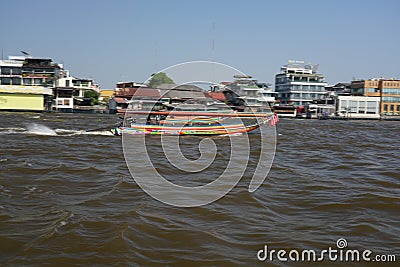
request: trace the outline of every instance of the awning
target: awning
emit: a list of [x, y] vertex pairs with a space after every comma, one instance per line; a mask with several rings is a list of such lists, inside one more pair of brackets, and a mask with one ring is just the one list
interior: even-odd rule
[[0, 85], [0, 92], [3, 93], [13, 93], [32, 94], [36, 94], [51, 95], [53, 94], [53, 90], [50, 88], [39, 86], [28, 86], [10, 85]]

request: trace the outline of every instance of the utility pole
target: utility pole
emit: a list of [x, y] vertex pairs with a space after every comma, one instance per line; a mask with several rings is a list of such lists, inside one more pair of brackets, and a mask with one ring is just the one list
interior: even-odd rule
[[212, 82], [215, 84], [213, 85], [217, 84], [217, 81], [215, 79], [215, 48], [215, 21], [213, 21], [212, 24], [212, 60], [213, 64], [212, 71]]
[[212, 62], [215, 62], [215, 23], [213, 20], [212, 25]]

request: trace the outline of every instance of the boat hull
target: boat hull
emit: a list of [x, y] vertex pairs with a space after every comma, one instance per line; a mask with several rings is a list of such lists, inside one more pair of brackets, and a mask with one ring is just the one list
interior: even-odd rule
[[257, 125], [248, 126], [238, 125], [232, 125], [212, 127], [179, 127], [157, 126], [143, 125], [139, 125], [128, 127], [118, 127], [112, 130], [114, 135], [130, 134], [141, 135], [145, 134], [152, 135], [222, 135], [231, 134], [246, 133], [254, 130], [260, 127], [258, 123]]
[[[211, 118], [196, 117], [193, 119], [179, 119], [176, 117], [172, 120], [167, 120], [160, 121], [156, 124], [138, 124], [132, 123], [129, 128], [121, 126], [111, 129], [111, 132], [115, 135], [129, 134], [140, 135], [215, 135], [228, 135], [246, 133], [257, 129], [262, 125], [268, 123], [269, 126], [275, 125], [278, 119], [276, 113], [272, 116], [265, 116], [262, 118], [258, 118], [256, 121], [249, 125], [245, 125], [244, 123], [228, 124], [223, 124], [224, 119], [221, 114], [217, 114], [217, 119]], [[178, 114], [182, 116], [182, 112]], [[174, 124], [178, 122], [178, 125]]]

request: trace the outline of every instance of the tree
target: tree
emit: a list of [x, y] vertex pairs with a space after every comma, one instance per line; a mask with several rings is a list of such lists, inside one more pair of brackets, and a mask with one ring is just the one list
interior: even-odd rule
[[93, 104], [95, 105], [99, 104], [98, 103], [99, 94], [95, 91], [93, 90], [89, 90], [84, 92], [84, 97], [87, 98], [91, 98], [93, 100]]
[[164, 72], [158, 72], [160, 73], [153, 74], [152, 77], [149, 82], [149, 87], [154, 88], [160, 85], [165, 83], [170, 84], [174, 84], [173, 80], [167, 76]]

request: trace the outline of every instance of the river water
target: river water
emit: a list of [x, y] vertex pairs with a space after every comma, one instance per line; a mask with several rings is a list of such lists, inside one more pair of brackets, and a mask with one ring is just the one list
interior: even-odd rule
[[[299, 250], [310, 249], [320, 251], [329, 247], [336, 248], [339, 237], [347, 240], [347, 248], [362, 250], [370, 249], [375, 254], [395, 254], [399, 262], [400, 234], [400, 122], [382, 121], [329, 121], [281, 119], [277, 127], [277, 146], [275, 159], [270, 172], [263, 185], [253, 193], [248, 192], [249, 177], [246, 172], [239, 184], [226, 196], [212, 204], [195, 208], [180, 208], [167, 205], [155, 200], [142, 191], [131, 177], [122, 152], [121, 139], [100, 128], [117, 122], [117, 116], [101, 114], [66, 114], [0, 113], [0, 262], [1, 266], [212, 266], [296, 266], [301, 263], [274, 261], [259, 261], [256, 253], [267, 245], [269, 249]], [[357, 265], [362, 263], [322, 261], [318, 265]], [[187, 147], [186, 154], [198, 154], [198, 146]], [[212, 167], [216, 174], [223, 172], [217, 163]], [[214, 139], [217, 145], [226, 142], [222, 139]], [[154, 142], [154, 151], [159, 150], [158, 143]], [[249, 139], [258, 139], [257, 134], [252, 134]], [[219, 147], [218, 153], [225, 153]]]

